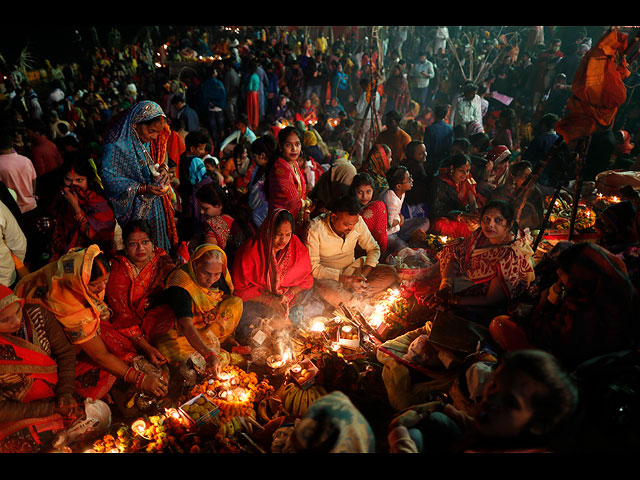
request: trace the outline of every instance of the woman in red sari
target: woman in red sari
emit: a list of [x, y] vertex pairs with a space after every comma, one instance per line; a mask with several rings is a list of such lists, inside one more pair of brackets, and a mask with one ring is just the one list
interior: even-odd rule
[[33, 315], [25, 309], [25, 301], [17, 296], [7, 287], [0, 285], [0, 349], [3, 353], [0, 357], [0, 453], [20, 453], [33, 452], [45, 446], [57, 432], [69, 426], [72, 420], [69, 416], [75, 413], [77, 405], [74, 395], [74, 380], [76, 368], [76, 358], [74, 348], [68, 341], [60, 325], [53, 316]]
[[115, 224], [114, 213], [105, 196], [96, 173], [89, 161], [83, 157], [77, 157], [65, 163], [62, 170], [63, 180], [62, 188], [53, 201], [51, 212], [55, 220], [55, 226], [52, 240], [51, 257], [54, 261], [66, 253], [72, 248], [83, 248], [93, 244], [98, 244], [103, 251], [111, 254]]
[[308, 219], [310, 204], [306, 194], [306, 180], [304, 174], [299, 167], [298, 160], [300, 156], [302, 147], [302, 139], [300, 133], [293, 127], [286, 127], [278, 133], [278, 150], [267, 166], [265, 189], [267, 196], [270, 211], [279, 208], [287, 210], [295, 217], [297, 227], [301, 226]]
[[382, 257], [387, 248], [387, 211], [385, 203], [383, 201], [376, 199], [376, 192], [373, 178], [365, 172], [361, 172], [353, 178], [350, 188], [350, 194], [356, 196], [363, 206], [363, 208], [360, 214], [380, 248]]
[[127, 363], [131, 363], [143, 353], [150, 362], [159, 366], [166, 361], [159, 351], [148, 342], [143, 333], [141, 326], [148, 310], [159, 293], [163, 291], [165, 279], [175, 267], [173, 260], [165, 251], [154, 245], [151, 228], [146, 220], [133, 220], [123, 227], [122, 233], [125, 250], [125, 255], [116, 255], [111, 262], [111, 271], [105, 292], [105, 300], [112, 312], [110, 319], [101, 321], [101, 335], [110, 351]]
[[430, 232], [436, 234], [457, 237], [466, 237], [475, 229], [479, 199], [476, 190], [476, 183], [471, 174], [471, 164], [467, 155], [459, 154], [453, 156], [439, 171], [433, 182], [431, 193], [430, 204], [428, 209], [431, 222]]
[[242, 343], [247, 338], [256, 319], [275, 317], [285, 325], [291, 325], [289, 318], [291, 309], [302, 306], [313, 286], [310, 257], [307, 248], [293, 232], [295, 224], [292, 214], [283, 209], [274, 209], [262, 224], [257, 237], [249, 240], [238, 250], [231, 271], [235, 286], [235, 294], [244, 301], [243, 314], [236, 330], [236, 340]]

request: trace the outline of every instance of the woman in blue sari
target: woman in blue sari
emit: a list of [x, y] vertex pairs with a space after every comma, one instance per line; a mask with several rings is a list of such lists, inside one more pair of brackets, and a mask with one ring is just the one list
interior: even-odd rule
[[105, 135], [103, 142], [102, 179], [105, 191], [113, 207], [117, 221], [123, 225], [134, 219], [147, 219], [155, 232], [157, 245], [169, 253], [174, 243], [172, 236], [175, 226], [170, 204], [162, 199], [169, 193], [168, 182], [168, 166], [165, 161], [164, 149], [155, 142], [164, 136], [167, 127], [165, 114], [157, 103], [149, 101], [141, 101], [129, 109], [120, 119], [116, 120]]

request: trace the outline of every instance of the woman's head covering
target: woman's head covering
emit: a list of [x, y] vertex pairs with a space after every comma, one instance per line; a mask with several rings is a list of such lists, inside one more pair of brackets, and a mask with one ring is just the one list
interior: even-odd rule
[[493, 163], [493, 167], [489, 175], [488, 180], [489, 183], [494, 186], [498, 186], [504, 183], [508, 174], [509, 160], [512, 152], [504, 145], [500, 145], [492, 148], [485, 156], [485, 158]]
[[296, 426], [294, 431], [292, 440], [297, 452], [321, 453], [375, 453], [375, 440], [373, 432], [365, 417], [358, 411], [346, 395], [338, 390], [320, 398], [312, 404], [306, 414]]
[[95, 258], [102, 252], [97, 245], [92, 245], [84, 249], [74, 250], [20, 280], [15, 289], [16, 296], [26, 299], [27, 303], [38, 304], [52, 312], [63, 326], [72, 343], [82, 343], [95, 337], [99, 332], [99, 321], [101, 312], [108, 307], [104, 302], [104, 291], [95, 294], [88, 290]]
[[4, 285], [0, 285], [0, 312], [14, 303], [19, 302], [21, 306], [24, 306], [25, 300], [21, 298], [14, 294], [14, 293], [11, 289]]

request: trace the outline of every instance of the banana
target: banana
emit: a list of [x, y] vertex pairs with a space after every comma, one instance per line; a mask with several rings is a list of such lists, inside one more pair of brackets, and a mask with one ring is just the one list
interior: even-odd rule
[[317, 389], [315, 386], [314, 386], [309, 389], [309, 397], [308, 406], [311, 406], [319, 396]]
[[259, 402], [257, 410], [257, 415], [260, 420], [265, 423], [267, 423], [270, 419], [267, 413], [267, 399], [264, 399]]
[[285, 396], [284, 394], [283, 403], [284, 407], [287, 412], [292, 413], [293, 400], [295, 396], [295, 390], [289, 390]]
[[227, 434], [227, 423], [225, 422], [220, 425], [219, 432], [218, 431], [219, 435], [223, 438], [226, 438]]
[[230, 437], [234, 435], [235, 433], [235, 427], [231, 419], [226, 422], [226, 437]]
[[319, 396], [324, 396], [328, 394], [327, 390], [322, 386], [321, 385], [317, 385], [317, 389]]
[[307, 411], [310, 404], [310, 390], [306, 390], [302, 392], [302, 397], [300, 411], [300, 415], [303, 416], [306, 412]]
[[300, 407], [301, 399], [303, 391], [300, 389], [296, 389], [295, 393], [291, 396], [293, 396], [292, 410], [291, 412], [293, 415], [300, 416]]
[[242, 429], [242, 425], [240, 422], [239, 417], [235, 416], [232, 419], [232, 423], [234, 427], [234, 434], [240, 432]]

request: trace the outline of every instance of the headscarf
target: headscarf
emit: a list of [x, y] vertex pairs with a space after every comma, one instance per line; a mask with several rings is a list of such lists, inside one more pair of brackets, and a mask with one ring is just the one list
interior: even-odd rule
[[298, 286], [309, 290], [313, 285], [310, 257], [307, 249], [297, 236], [293, 234], [288, 244], [276, 256], [274, 249], [276, 222], [279, 215], [287, 210], [281, 209], [274, 209], [262, 224], [256, 237], [246, 242], [236, 254], [232, 270], [233, 276], [236, 280], [236, 295], [246, 301], [250, 300], [264, 293], [283, 295], [289, 287]]
[[74, 250], [61, 257], [58, 261], [50, 263], [20, 280], [15, 289], [16, 295], [25, 299], [27, 303], [40, 305], [53, 313], [64, 329], [72, 343], [79, 344], [90, 340], [99, 334], [100, 315], [107, 307], [104, 301], [104, 290], [98, 294], [91, 293], [88, 288], [95, 257], [102, 253], [98, 245], [92, 245], [84, 249]]
[[[151, 153], [163, 154], [165, 149], [142, 143], [134, 129], [134, 125], [165, 115], [162, 109], [156, 102], [142, 101], [131, 107], [125, 115], [115, 122], [107, 132], [103, 140], [102, 178], [106, 194], [112, 204], [115, 216], [119, 223], [124, 224], [133, 219], [144, 218], [149, 220], [158, 238], [156, 243], [166, 251], [170, 251], [172, 246], [168, 235], [169, 229], [162, 197], [137, 195], [139, 184], [151, 184], [153, 180], [150, 166], [155, 162]], [[162, 137], [167, 141], [169, 136], [164, 136], [166, 128]]]
[[14, 303], [19, 302], [21, 306], [24, 306], [25, 300], [15, 295], [13, 291], [8, 287], [4, 285], [0, 284], [0, 311], [5, 309]]
[[486, 155], [485, 158], [493, 163], [493, 167], [489, 175], [487, 180], [489, 184], [495, 187], [504, 184], [508, 174], [509, 160], [512, 152], [504, 145], [494, 146]]
[[366, 419], [355, 407], [346, 395], [338, 390], [322, 397], [313, 403], [305, 415], [295, 427], [292, 440], [297, 452], [321, 453], [375, 453], [375, 438], [372, 430]]
[[225, 293], [216, 287], [210, 288], [204, 287], [199, 284], [196, 277], [195, 268], [195, 262], [206, 253], [213, 250], [221, 251], [223, 262], [223, 276], [231, 294], [234, 292], [234, 286], [228, 269], [226, 253], [219, 246], [211, 244], [204, 244], [197, 247], [191, 256], [188, 262], [170, 274], [167, 280], [167, 286], [178, 286], [183, 288], [189, 292], [192, 298], [194, 306], [194, 314], [206, 315], [218, 305]]
[[360, 171], [369, 173], [373, 176], [376, 188], [378, 192], [383, 192], [389, 188], [386, 178], [386, 174], [390, 167], [390, 161], [387, 153], [383, 145], [377, 143], [370, 151], [363, 164]]

